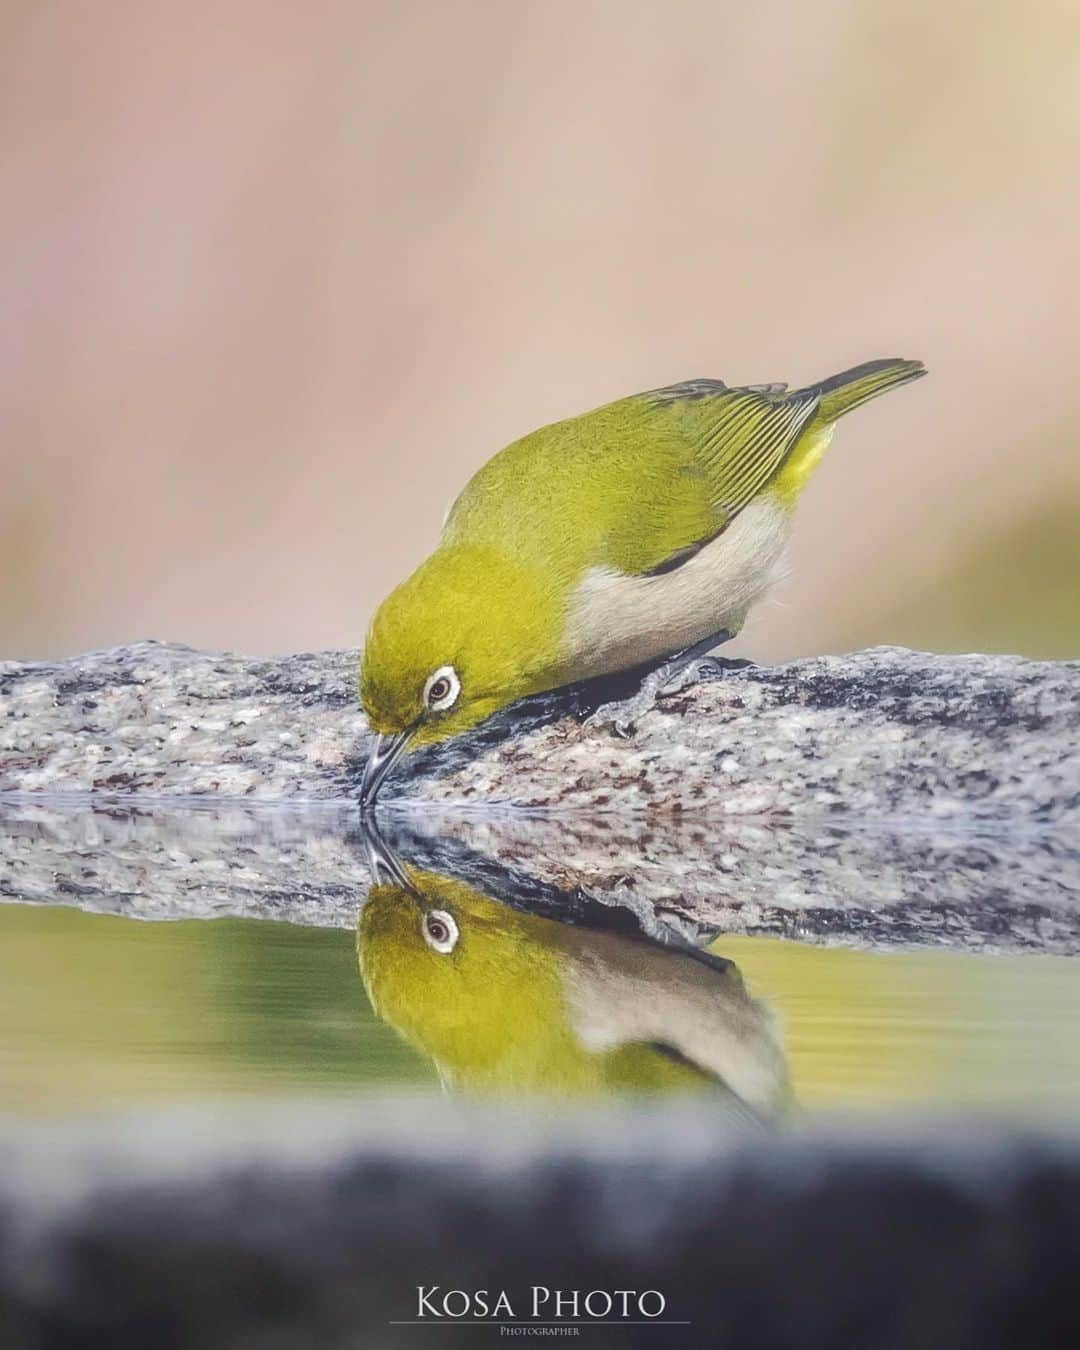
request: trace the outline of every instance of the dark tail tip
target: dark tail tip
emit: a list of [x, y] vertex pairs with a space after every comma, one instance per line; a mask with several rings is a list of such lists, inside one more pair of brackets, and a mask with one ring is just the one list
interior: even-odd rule
[[831, 377], [809, 388], [820, 397], [819, 416], [824, 421], [832, 421], [886, 391], [914, 381], [928, 373], [922, 361], [897, 358], [886, 358], [865, 363]]

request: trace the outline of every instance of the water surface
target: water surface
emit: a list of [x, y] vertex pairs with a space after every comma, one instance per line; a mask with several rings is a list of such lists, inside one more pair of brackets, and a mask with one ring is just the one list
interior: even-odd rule
[[[860, 950], [721, 932], [692, 943], [674, 929], [659, 941], [642, 933], [638, 917], [609, 906], [562, 923], [555, 907], [537, 907], [404, 862], [400, 880], [355, 889], [349, 928], [232, 917], [155, 922], [78, 910], [62, 885], [47, 904], [0, 904], [0, 1108], [22, 1113], [112, 1110], [138, 1102], [246, 1095], [304, 1097], [348, 1091], [414, 1090], [419, 1103], [441, 1091], [565, 1101], [676, 1092], [714, 1092], [758, 1117], [850, 1108], [967, 1108], [1041, 1118], [1080, 1107], [1080, 979], [1070, 956], [935, 950]], [[449, 921], [457, 931], [452, 950], [440, 951], [425, 927], [433, 913], [436, 940]], [[201, 866], [212, 877], [215, 860], [209, 847]], [[144, 885], [152, 890], [156, 871], [148, 859]]]

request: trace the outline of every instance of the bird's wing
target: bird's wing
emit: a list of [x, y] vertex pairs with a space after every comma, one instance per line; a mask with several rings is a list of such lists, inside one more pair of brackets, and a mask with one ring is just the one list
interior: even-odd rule
[[452, 508], [444, 527], [443, 542], [479, 542], [501, 550], [512, 540], [515, 555], [550, 570], [554, 559], [573, 583], [585, 569], [599, 566], [637, 577], [676, 569], [725, 529], [779, 470], [818, 407], [819, 395], [809, 390], [787, 394], [782, 384], [730, 388], [717, 380], [697, 379], [635, 395], [534, 432], [500, 452], [472, 478]]
[[693, 380], [641, 395], [659, 415], [674, 420], [705, 480], [713, 507], [721, 515], [720, 529], [724, 528], [761, 490], [778, 471], [817, 409], [821, 396], [812, 390], [788, 394], [783, 384], [761, 385], [729, 389], [721, 381]]

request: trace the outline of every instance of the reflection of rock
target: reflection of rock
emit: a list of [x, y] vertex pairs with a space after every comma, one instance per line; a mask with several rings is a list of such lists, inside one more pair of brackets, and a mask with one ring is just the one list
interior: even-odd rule
[[[634, 739], [623, 743], [601, 728], [585, 733], [572, 715], [619, 688], [565, 690], [509, 709], [460, 742], [423, 753], [404, 766], [400, 788], [425, 800], [516, 803], [549, 808], [733, 815], [847, 811], [859, 815], [1080, 820], [1080, 663], [1035, 663], [1007, 656], [933, 656], [884, 647], [843, 657], [815, 658], [775, 668], [740, 670], [669, 700], [642, 718]], [[364, 749], [363, 719], [355, 709], [355, 653], [308, 654], [269, 660], [247, 660], [162, 644], [145, 643], [50, 664], [0, 663], [0, 790], [97, 791], [279, 798], [345, 796], [354, 790]]]
[[233, 803], [121, 805], [117, 803], [6, 801], [0, 796], [0, 899], [73, 905], [89, 911], [152, 919], [250, 916], [345, 929], [354, 925], [358, 901], [370, 881], [362, 849], [358, 845], [354, 809], [327, 804], [279, 810]]
[[503, 868], [526, 885], [631, 908], [648, 932], [658, 919], [687, 933], [724, 931], [862, 946], [950, 946], [978, 949], [1080, 952], [1080, 842], [1051, 829], [952, 829], [948, 824], [848, 826], [837, 818], [765, 825], [747, 821], [705, 822], [689, 818], [656, 826], [641, 818], [420, 812], [385, 817], [384, 829], [404, 854], [480, 885]]
[[419, 869], [408, 869], [406, 884], [374, 885], [361, 910], [357, 930], [360, 967], [373, 1008], [435, 1064], [447, 1085], [470, 1092], [543, 1094], [564, 1098], [722, 1088], [727, 1101], [769, 1116], [787, 1104], [787, 1064], [768, 1008], [749, 995], [733, 963], [671, 944], [659, 945], [641, 936], [563, 923], [508, 907], [459, 882]]
[[499, 1339], [499, 1330], [446, 1319], [436, 1329], [397, 1324], [417, 1315], [417, 1285], [508, 1291], [520, 1326], [527, 1324], [530, 1288], [661, 1290], [666, 1318], [690, 1327], [582, 1328], [579, 1341], [599, 1347], [735, 1344], [743, 1350], [823, 1350], [869, 1342], [899, 1347], [1064, 1347], [1080, 1343], [1075, 1281], [1080, 1264], [1080, 1155], [1074, 1142], [1009, 1135], [976, 1123], [884, 1133], [863, 1122], [861, 1136], [808, 1129], [797, 1135], [734, 1132], [707, 1099], [670, 1099], [645, 1110], [609, 1109], [561, 1116], [450, 1101], [393, 1105], [369, 1096], [361, 1104], [185, 1110], [83, 1125], [0, 1126], [0, 1325], [12, 1350], [55, 1345], [144, 1350], [150, 1345], [297, 1350], [355, 1347], [474, 1346]]
[[[717, 931], [788, 935], [805, 941], [864, 946], [937, 945], [1007, 951], [1080, 952], [1080, 849], [1044, 830], [856, 829], [806, 818], [798, 827], [684, 819], [657, 827], [646, 818], [485, 815], [430, 810], [383, 815], [383, 831], [404, 858], [534, 912], [569, 917], [596, 905], [623, 907], [649, 933], [675, 926], [688, 937]], [[74, 905], [93, 911], [163, 919], [243, 915], [348, 929], [370, 880], [356, 809], [327, 803], [278, 809], [219, 802], [189, 805], [0, 801], [0, 898]]]

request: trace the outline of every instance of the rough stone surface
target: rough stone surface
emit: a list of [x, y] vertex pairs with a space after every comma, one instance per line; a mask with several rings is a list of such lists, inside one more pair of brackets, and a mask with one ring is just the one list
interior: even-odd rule
[[117, 794], [323, 798], [348, 797], [353, 792], [366, 725], [356, 701], [357, 653], [313, 653], [263, 660], [200, 652], [177, 644], [144, 642], [54, 663], [0, 662], [0, 791], [72, 791]]
[[839, 1128], [800, 1135], [741, 1132], [712, 1106], [682, 1104], [550, 1121], [519, 1112], [443, 1105], [426, 1111], [369, 1101], [348, 1106], [182, 1111], [74, 1127], [41, 1123], [32, 1131], [0, 1126], [0, 1325], [7, 1350], [44, 1347], [183, 1350], [417, 1345], [423, 1336], [454, 1347], [498, 1340], [499, 1329], [447, 1318], [438, 1326], [401, 1325], [418, 1316], [417, 1288], [506, 1290], [519, 1326], [531, 1323], [531, 1288], [660, 1290], [665, 1324], [582, 1326], [579, 1337], [595, 1347], [730, 1345], [744, 1347], [1024, 1347], [1080, 1344], [1075, 1278], [1080, 1264], [1080, 1149], [1074, 1136], [1012, 1136], [977, 1123], [856, 1134]]
[[[441, 802], [502, 801], [536, 809], [638, 811], [723, 816], [778, 816], [808, 811], [927, 820], [989, 819], [1080, 820], [1080, 663], [1038, 663], [1007, 656], [938, 656], [882, 647], [846, 656], [807, 659], [779, 667], [739, 669], [663, 702], [640, 720], [634, 738], [623, 742], [602, 731], [583, 731], [574, 716], [544, 722], [549, 710], [542, 699], [513, 711], [506, 720], [516, 731], [511, 738], [500, 723], [476, 733], [472, 744], [458, 742], [417, 756], [405, 775], [404, 792]], [[579, 691], [569, 697], [574, 711], [590, 701]]]
[[[833, 819], [767, 826], [739, 820], [706, 821], [690, 816], [656, 826], [647, 816], [573, 816], [437, 811], [427, 808], [385, 814], [382, 835], [404, 861], [460, 879], [513, 906], [585, 923], [616, 922], [622, 910], [653, 937], [672, 929], [691, 940], [721, 932], [786, 936], [809, 942], [855, 946], [943, 946], [978, 950], [1080, 953], [1080, 845], [1045, 827], [1013, 830], [847, 828]], [[331, 803], [283, 807], [222, 802], [119, 804], [91, 799], [52, 802], [28, 797], [0, 801], [0, 900], [76, 905], [86, 910], [149, 919], [239, 916], [351, 928], [370, 881], [365, 839], [356, 807]]]
[[[457, 743], [424, 752], [406, 762], [397, 791], [430, 803], [509, 803], [544, 810], [711, 814], [715, 816], [778, 815], [809, 810], [928, 819], [1080, 820], [1080, 663], [1039, 663], [1006, 656], [938, 656], [881, 648], [842, 657], [814, 658], [779, 667], [738, 670], [672, 698], [641, 719], [633, 740], [618, 741], [605, 729], [582, 729], [578, 717], [602, 700], [627, 689], [627, 678], [582, 686], [518, 704]], [[366, 749], [364, 723], [355, 703], [355, 653], [324, 653], [260, 660], [202, 653], [174, 645], [143, 643], [57, 663], [0, 663], [0, 791], [84, 791], [152, 796], [214, 795], [247, 798], [342, 798], [354, 795]]]

